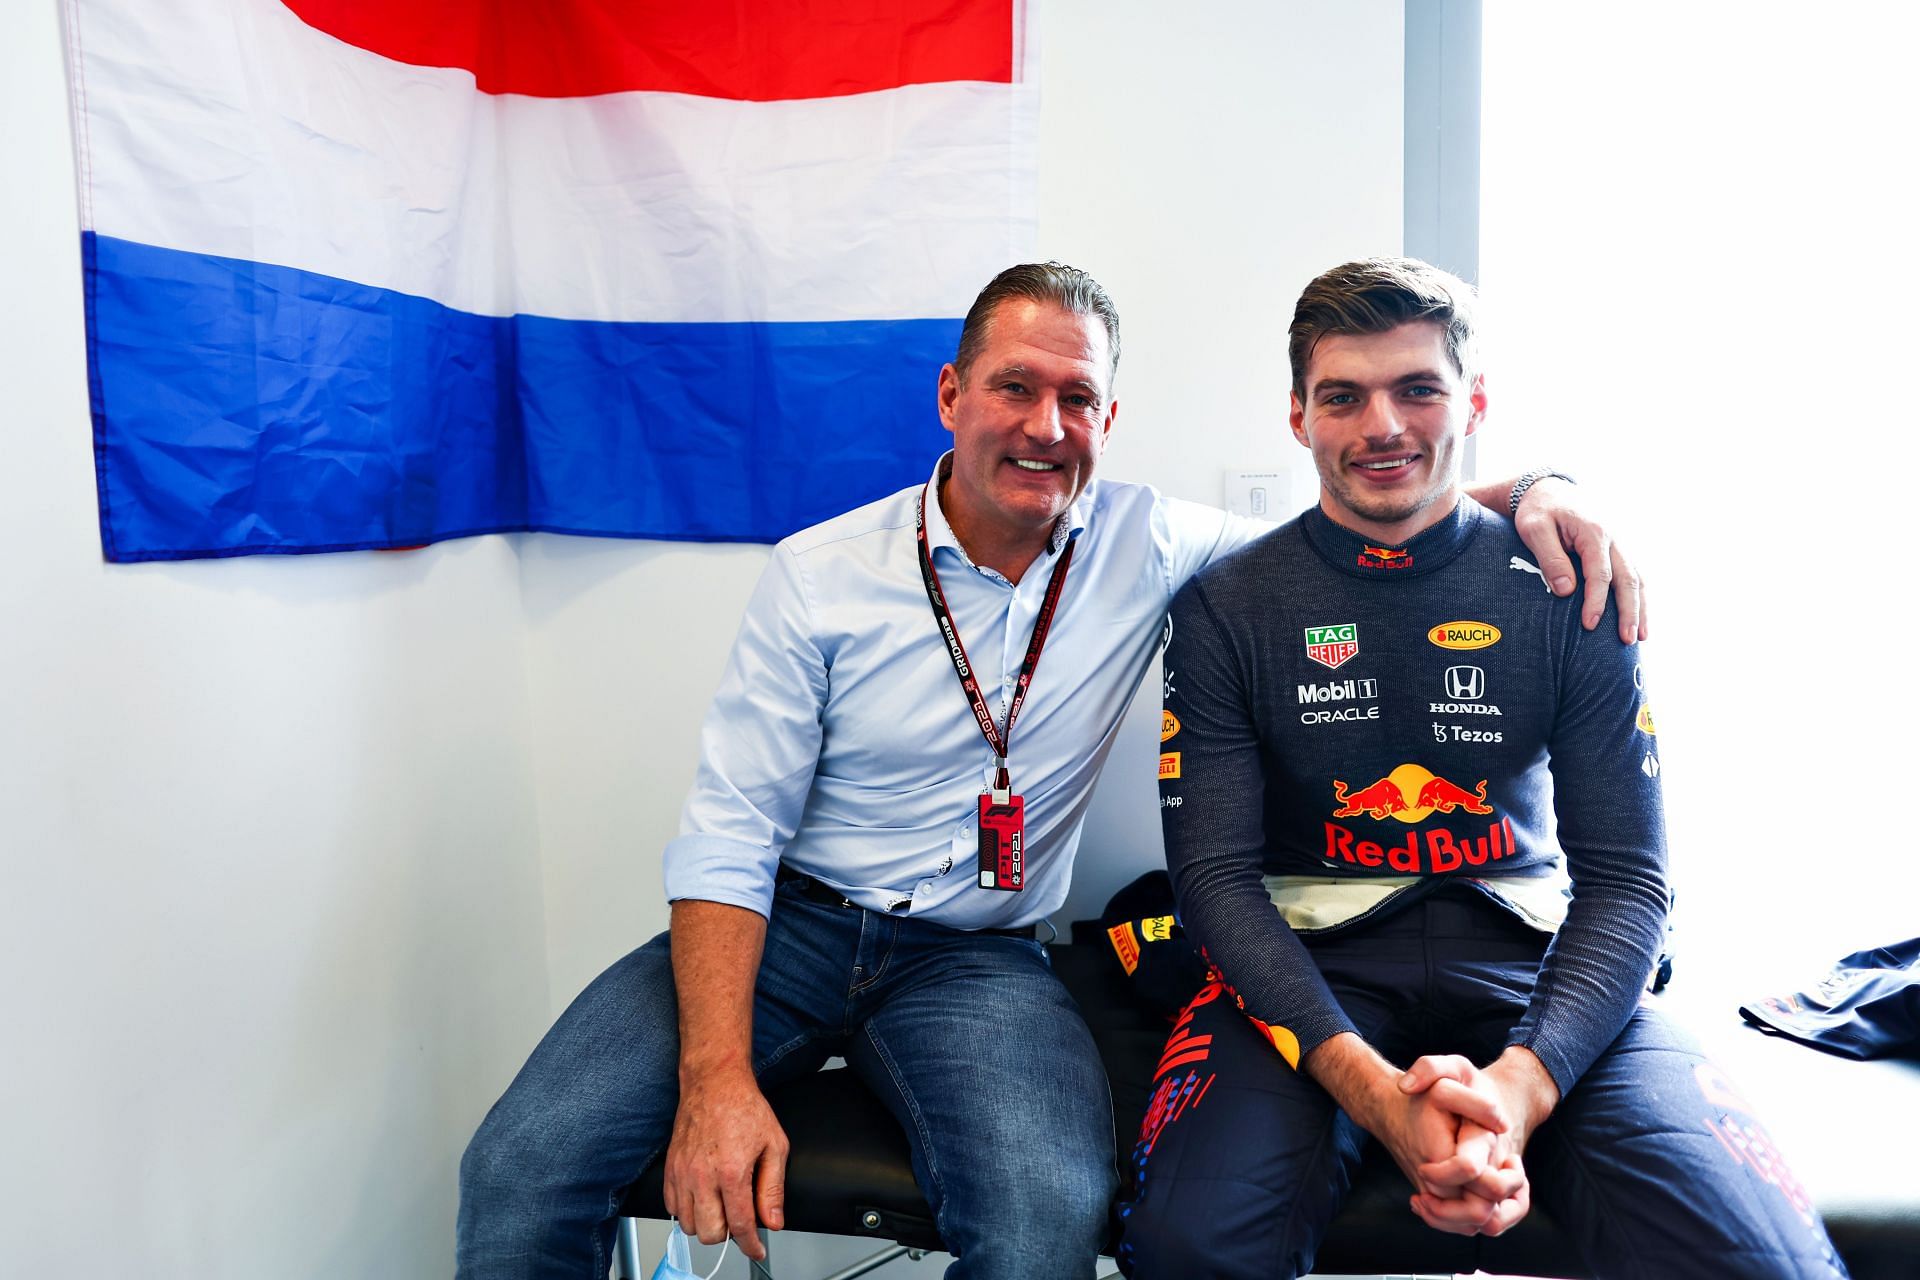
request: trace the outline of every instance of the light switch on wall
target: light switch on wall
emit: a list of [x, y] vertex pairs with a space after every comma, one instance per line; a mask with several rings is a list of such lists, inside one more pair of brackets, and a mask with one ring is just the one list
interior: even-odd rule
[[1278, 522], [1289, 520], [1316, 501], [1318, 491], [1317, 480], [1311, 468], [1235, 468], [1226, 473], [1224, 489], [1224, 506], [1233, 513]]

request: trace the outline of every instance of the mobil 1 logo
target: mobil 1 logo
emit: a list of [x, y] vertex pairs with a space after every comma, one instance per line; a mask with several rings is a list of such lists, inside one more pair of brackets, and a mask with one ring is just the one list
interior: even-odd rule
[[1305, 725], [1379, 720], [1380, 709], [1376, 701], [1379, 689], [1377, 680], [1368, 678], [1350, 678], [1326, 683], [1306, 683], [1296, 685], [1296, 702], [1301, 706], [1300, 721]]

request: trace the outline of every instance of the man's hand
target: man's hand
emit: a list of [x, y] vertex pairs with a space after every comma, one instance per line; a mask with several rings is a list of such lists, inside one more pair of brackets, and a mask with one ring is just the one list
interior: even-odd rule
[[1580, 512], [1572, 502], [1575, 486], [1549, 476], [1529, 486], [1515, 515], [1516, 530], [1534, 557], [1551, 592], [1564, 597], [1574, 591], [1575, 579], [1569, 551], [1578, 555], [1586, 583], [1582, 612], [1583, 625], [1590, 630], [1599, 624], [1610, 585], [1618, 606], [1620, 639], [1629, 644], [1649, 637], [1646, 589], [1642, 579], [1606, 530]]
[[[1560, 1091], [1532, 1051], [1514, 1046], [1485, 1070], [1476, 1070], [1464, 1058], [1431, 1054], [1416, 1061], [1398, 1082], [1408, 1096], [1425, 1096], [1460, 1117], [1453, 1154], [1419, 1166], [1414, 1211], [1431, 1225], [1444, 1229], [1461, 1218], [1456, 1203], [1429, 1190], [1446, 1186], [1493, 1202], [1489, 1213], [1475, 1229], [1480, 1234], [1499, 1235], [1524, 1218], [1530, 1207], [1530, 1192], [1521, 1158], [1530, 1135], [1557, 1105]], [[1489, 1128], [1467, 1113], [1483, 1111], [1490, 1103], [1508, 1121], [1504, 1129]]]
[[782, 1229], [787, 1140], [753, 1077], [751, 1035], [755, 978], [765, 939], [766, 921], [754, 911], [715, 902], [683, 899], [673, 903], [670, 938], [680, 1022], [680, 1097], [664, 1175], [664, 1204], [688, 1234], [712, 1245], [730, 1234], [750, 1260], [764, 1260], [766, 1252], [756, 1232], [756, 1218], [770, 1230]]
[[1431, 1167], [1453, 1170], [1462, 1154], [1457, 1135], [1468, 1120], [1489, 1133], [1505, 1133], [1509, 1123], [1493, 1093], [1480, 1087], [1465, 1059], [1432, 1061], [1458, 1063], [1437, 1097], [1429, 1086], [1415, 1091], [1401, 1087], [1402, 1074], [1356, 1035], [1344, 1033], [1319, 1045], [1306, 1059], [1307, 1069], [1352, 1118], [1383, 1144], [1417, 1190], [1409, 1204], [1428, 1226], [1458, 1234], [1477, 1234], [1502, 1205], [1525, 1188], [1524, 1174], [1516, 1163], [1505, 1170], [1475, 1163], [1468, 1174], [1446, 1184], [1425, 1177], [1422, 1170]]
[[712, 1245], [730, 1235], [749, 1258], [764, 1261], [765, 1251], [756, 1231], [759, 1222], [774, 1230], [783, 1228], [784, 1181], [789, 1141], [750, 1073], [735, 1072], [684, 1085], [668, 1150], [663, 1185], [665, 1206], [686, 1233]]

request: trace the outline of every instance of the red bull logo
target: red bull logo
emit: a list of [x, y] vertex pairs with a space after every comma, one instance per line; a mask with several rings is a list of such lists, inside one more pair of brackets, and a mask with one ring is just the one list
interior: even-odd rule
[[1494, 808], [1487, 803], [1487, 783], [1484, 779], [1470, 792], [1416, 764], [1400, 765], [1388, 775], [1356, 792], [1350, 792], [1345, 781], [1335, 780], [1336, 818], [1350, 818], [1365, 815], [1377, 820], [1393, 817], [1407, 824], [1420, 822], [1433, 813], [1451, 814], [1457, 810], [1475, 814], [1491, 814]]
[[[1516, 852], [1510, 820], [1501, 817], [1487, 827], [1485, 835], [1465, 836], [1443, 829], [1407, 833], [1403, 841], [1391, 844], [1362, 839], [1354, 830], [1336, 822], [1325, 822], [1325, 859], [1371, 868], [1385, 867], [1406, 874], [1445, 873], [1511, 856]], [[1416, 764], [1407, 763], [1356, 792], [1344, 780], [1334, 780], [1335, 818], [1393, 819], [1411, 826], [1434, 814], [1492, 815], [1495, 808], [1487, 802], [1487, 781], [1482, 778], [1471, 791]]]
[[1356, 558], [1357, 567], [1379, 570], [1404, 569], [1413, 567], [1414, 558], [1410, 550], [1379, 547], [1364, 544]]

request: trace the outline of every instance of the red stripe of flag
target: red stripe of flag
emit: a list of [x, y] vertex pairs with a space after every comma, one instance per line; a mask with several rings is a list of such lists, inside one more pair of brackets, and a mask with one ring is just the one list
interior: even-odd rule
[[637, 90], [664, 91], [727, 99], [763, 101], [841, 96], [915, 84], [957, 81], [1012, 81], [1014, 0], [758, 0], [752, 5], [662, 0], [415, 0], [399, 4], [370, 4], [362, 0], [282, 0], [303, 22], [352, 45], [413, 66], [461, 67], [474, 73], [480, 91], [546, 97], [571, 97]]

